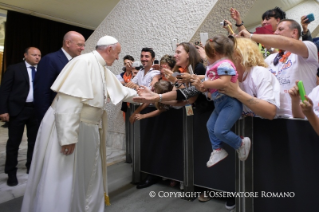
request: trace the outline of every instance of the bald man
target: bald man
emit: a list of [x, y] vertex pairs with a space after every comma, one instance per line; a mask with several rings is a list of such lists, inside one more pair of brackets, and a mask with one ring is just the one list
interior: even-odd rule
[[42, 59], [38, 66], [38, 71], [36, 77], [34, 86], [35, 86], [34, 92], [35, 102], [35, 106], [38, 119], [40, 123], [44, 115], [51, 104], [56, 94], [50, 88], [57, 77], [66, 64], [73, 58], [81, 54], [85, 47], [85, 38], [79, 33], [74, 31], [70, 31], [65, 34], [63, 41], [63, 45], [61, 49], [55, 52], [46, 55]]
[[5, 171], [8, 175], [7, 186], [15, 186], [19, 183], [16, 176], [17, 168], [17, 160], [19, 147], [25, 126], [27, 127], [28, 147], [26, 168], [27, 166], [27, 174], [31, 164], [32, 156], [38, 128], [38, 123], [36, 118], [33, 100], [33, 80], [37, 71], [37, 65], [41, 58], [41, 53], [39, 49], [34, 47], [30, 47], [25, 49], [24, 58], [25, 61], [9, 66], [4, 75], [0, 91], [0, 119], [3, 121], [8, 122], [8, 132], [9, 138], [6, 147], [6, 154]]

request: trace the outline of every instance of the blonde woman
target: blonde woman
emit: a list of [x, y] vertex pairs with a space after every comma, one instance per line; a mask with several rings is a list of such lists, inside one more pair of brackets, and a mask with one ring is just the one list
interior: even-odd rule
[[227, 86], [220, 91], [239, 100], [244, 104], [243, 111], [243, 115], [254, 116], [259, 116], [268, 119], [272, 119], [276, 116], [276, 111], [280, 106], [280, 99], [279, 95], [280, 91], [280, 85], [276, 77], [267, 69], [268, 65], [266, 64], [262, 55], [256, 43], [246, 38], [237, 38], [237, 47], [234, 54], [234, 62], [237, 69], [239, 85], [232, 85], [228, 82]]

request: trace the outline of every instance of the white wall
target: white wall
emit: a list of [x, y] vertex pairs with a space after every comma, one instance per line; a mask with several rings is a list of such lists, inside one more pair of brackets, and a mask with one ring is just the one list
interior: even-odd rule
[[[218, 0], [180, 0], [121, 0], [112, 11], [102, 22], [87, 41], [85, 52], [89, 52], [93, 50], [98, 39], [105, 35], [110, 35], [116, 37], [122, 45], [122, 50], [119, 61], [116, 61], [110, 69], [113, 73], [117, 73], [121, 72], [122, 64], [122, 58], [127, 54], [131, 55], [138, 61], [140, 52], [143, 47], [153, 47], [158, 59], [165, 54], [173, 54], [171, 43], [172, 38], [178, 38], [178, 42], [189, 41], [199, 38], [199, 32], [208, 32], [210, 37], [224, 30], [220, 27], [219, 22], [228, 17], [230, 6], [240, 10], [242, 14], [246, 13], [252, 5], [255, 0]], [[109, 104], [107, 108], [109, 117], [109, 125], [107, 145], [117, 148], [123, 149], [125, 142], [125, 126], [120, 107]]]

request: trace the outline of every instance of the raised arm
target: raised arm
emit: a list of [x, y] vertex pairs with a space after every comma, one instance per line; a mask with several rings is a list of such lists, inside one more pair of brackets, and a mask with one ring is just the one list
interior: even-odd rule
[[239, 11], [235, 10], [237, 9], [231, 8], [230, 10], [230, 14], [233, 20], [234, 19], [236, 22], [237, 30], [240, 31], [246, 29], [241, 18]]
[[299, 90], [297, 85], [298, 81], [296, 81], [296, 85], [293, 88], [289, 89], [289, 94], [291, 98], [292, 110], [292, 114], [294, 118], [305, 118], [305, 116], [302, 111], [300, 105], [300, 101]]
[[246, 38], [250, 38], [254, 41], [258, 43], [262, 43], [263, 45], [272, 47], [274, 48], [286, 50], [291, 52], [292, 53], [302, 56], [304, 58], [308, 58], [309, 54], [309, 52], [307, 47], [302, 41], [287, 37], [279, 35], [275, 35], [257, 34], [251, 34], [246, 30], [242, 30], [238, 35]]

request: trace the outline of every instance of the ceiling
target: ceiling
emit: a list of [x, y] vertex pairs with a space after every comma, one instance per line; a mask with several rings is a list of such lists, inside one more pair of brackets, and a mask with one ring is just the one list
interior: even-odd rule
[[[53, 20], [94, 30], [111, 11], [120, 0], [0, 0], [0, 8], [24, 13]], [[251, 26], [259, 24], [261, 19], [261, 14], [267, 10], [277, 6], [281, 8], [285, 11], [306, 0], [258, 0], [251, 9], [248, 16], [244, 18], [245, 26]]]
[[53, 20], [94, 30], [111, 11], [120, 0], [0, 0], [0, 8], [4, 9], [11, 10]]

